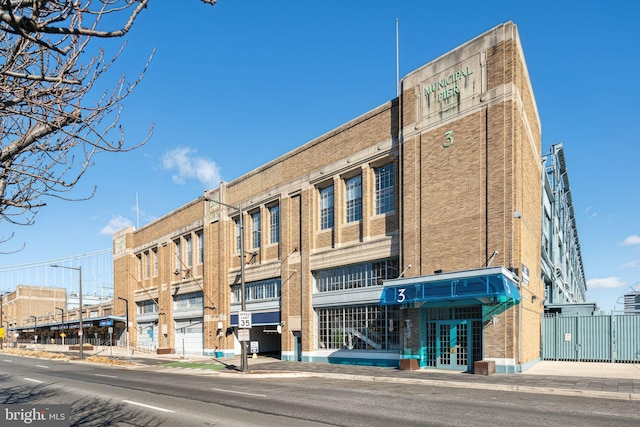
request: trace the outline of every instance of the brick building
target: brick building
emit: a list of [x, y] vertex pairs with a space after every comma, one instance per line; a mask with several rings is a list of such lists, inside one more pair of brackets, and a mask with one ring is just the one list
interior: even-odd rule
[[2, 321], [0, 327], [5, 327], [5, 331], [17, 331], [19, 327], [30, 325], [33, 327], [40, 320], [42, 326], [42, 320], [48, 316], [57, 313], [57, 307], [66, 307], [66, 290], [63, 288], [59, 288], [40, 286], [32, 286], [18, 285], [14, 291], [3, 295], [2, 302]]
[[[78, 298], [75, 294], [68, 296], [66, 288], [61, 288], [46, 286], [37, 286], [17, 285], [14, 291], [0, 295], [2, 319], [0, 327], [4, 329], [5, 335], [4, 339], [7, 343], [24, 342], [33, 342], [34, 336], [38, 336], [38, 342], [45, 343], [63, 343], [74, 344], [78, 342], [80, 312]], [[84, 331], [87, 342], [97, 343], [109, 339], [108, 328], [114, 326], [118, 321], [124, 326], [124, 317], [112, 316], [113, 300], [99, 302], [99, 298], [89, 296], [84, 298], [83, 309], [83, 319]]]
[[286, 360], [362, 363], [398, 366], [401, 359], [414, 359], [424, 368], [471, 370], [475, 360], [493, 360], [499, 372], [518, 372], [539, 360], [544, 291], [541, 268], [542, 163], [540, 122], [516, 26], [510, 22], [498, 26], [407, 75], [401, 82], [401, 95], [237, 179], [210, 190], [196, 200], [137, 230], [130, 226], [114, 235], [114, 312], [122, 316], [128, 303], [131, 341], [157, 346], [158, 352], [239, 354], [238, 324], [243, 286], [246, 311], [251, 312], [250, 340], [259, 352], [277, 352]]

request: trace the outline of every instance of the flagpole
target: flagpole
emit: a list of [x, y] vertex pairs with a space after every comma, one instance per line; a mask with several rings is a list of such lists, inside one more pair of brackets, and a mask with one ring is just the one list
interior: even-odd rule
[[397, 17], [396, 19], [396, 96], [399, 97], [400, 95], [400, 88], [399, 67], [399, 40], [398, 33], [399, 21]]

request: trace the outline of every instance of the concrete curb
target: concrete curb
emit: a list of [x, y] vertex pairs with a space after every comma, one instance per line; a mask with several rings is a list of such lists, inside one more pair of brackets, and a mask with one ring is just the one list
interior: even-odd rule
[[516, 385], [449, 381], [409, 378], [386, 377], [344, 374], [305, 372], [259, 373], [231, 373], [216, 371], [213, 375], [220, 376], [249, 379], [256, 378], [285, 378], [308, 377], [316, 377], [332, 379], [405, 384], [417, 384], [442, 387], [474, 389], [541, 394], [548, 394], [579, 397], [640, 401], [640, 394], [634, 393], [610, 392], [600, 391], [565, 389]]

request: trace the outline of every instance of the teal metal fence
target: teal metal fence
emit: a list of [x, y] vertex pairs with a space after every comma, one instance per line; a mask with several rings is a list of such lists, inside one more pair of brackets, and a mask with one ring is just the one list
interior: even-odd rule
[[554, 315], [544, 315], [542, 325], [542, 360], [598, 362], [627, 363], [640, 363], [640, 314], [571, 315]]

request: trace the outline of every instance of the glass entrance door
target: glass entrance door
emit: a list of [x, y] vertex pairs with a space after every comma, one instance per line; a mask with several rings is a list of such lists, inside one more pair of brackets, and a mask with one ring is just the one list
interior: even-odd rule
[[464, 370], [469, 369], [469, 354], [472, 354], [469, 330], [469, 324], [465, 321], [451, 321], [447, 322], [438, 322], [439, 343], [437, 368], [441, 369]]

